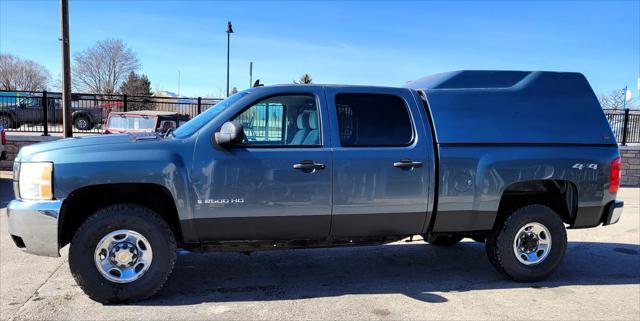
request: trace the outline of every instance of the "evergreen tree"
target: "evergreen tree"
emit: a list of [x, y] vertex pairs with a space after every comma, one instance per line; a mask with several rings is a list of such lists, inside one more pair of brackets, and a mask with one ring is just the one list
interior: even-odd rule
[[309, 74], [306, 73], [302, 75], [298, 81], [294, 81], [295, 84], [311, 84], [313, 80]]

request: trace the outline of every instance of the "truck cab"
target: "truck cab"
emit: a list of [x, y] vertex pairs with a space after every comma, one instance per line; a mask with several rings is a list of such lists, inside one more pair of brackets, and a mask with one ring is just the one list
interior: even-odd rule
[[[208, 170], [191, 173], [196, 202], [194, 212], [198, 222], [192, 225], [200, 238], [215, 240], [270, 239], [276, 240], [408, 235], [421, 233], [428, 212], [434, 168], [432, 138], [424, 124], [428, 122], [424, 109], [412, 90], [401, 88], [378, 88], [311, 85], [261, 88], [252, 93], [241, 93], [237, 103], [239, 107], [226, 109], [216, 118], [217, 123], [201, 130], [211, 130], [209, 139], [197, 140], [195, 147], [194, 166]], [[240, 125], [244, 133], [242, 141], [216, 142], [222, 133], [215, 129], [229, 122]], [[178, 130], [174, 134], [185, 139], [191, 131]]]

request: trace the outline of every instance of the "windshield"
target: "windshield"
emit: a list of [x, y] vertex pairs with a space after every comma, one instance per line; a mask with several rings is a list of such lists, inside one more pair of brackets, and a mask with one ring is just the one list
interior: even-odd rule
[[155, 118], [151, 117], [135, 116], [115, 115], [110, 117], [106, 128], [112, 129], [127, 130], [155, 130]]
[[218, 114], [225, 109], [247, 94], [247, 92], [239, 92], [216, 104], [184, 124], [177, 129], [172, 133], [179, 138], [183, 138], [191, 135], [201, 128]]

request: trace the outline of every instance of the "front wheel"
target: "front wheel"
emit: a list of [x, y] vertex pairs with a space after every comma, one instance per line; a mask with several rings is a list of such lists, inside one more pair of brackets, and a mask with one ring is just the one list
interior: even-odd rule
[[567, 238], [565, 226], [558, 214], [550, 208], [542, 205], [529, 205], [517, 210], [510, 215], [486, 236], [485, 248], [490, 261], [496, 269], [505, 274], [515, 281], [524, 282], [533, 282], [543, 280], [553, 273], [561, 264], [567, 245]]
[[160, 216], [146, 207], [132, 204], [118, 204], [103, 208], [91, 216], [79, 227], [72, 240], [69, 253], [69, 264], [73, 277], [86, 294], [94, 300], [104, 303], [119, 303], [143, 300], [159, 291], [170, 275], [176, 259], [176, 241], [170, 228]]
[[13, 120], [9, 115], [3, 114], [4, 115], [0, 115], [0, 127], [7, 129], [11, 129], [14, 128], [14, 124]]

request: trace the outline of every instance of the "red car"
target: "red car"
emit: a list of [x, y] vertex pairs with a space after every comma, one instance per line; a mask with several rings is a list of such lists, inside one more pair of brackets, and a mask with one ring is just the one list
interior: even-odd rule
[[6, 145], [6, 133], [5, 129], [1, 126], [0, 127], [0, 160], [5, 160], [7, 157], [6, 153], [4, 149], [4, 145]]
[[174, 129], [182, 125], [190, 119], [189, 115], [180, 114], [176, 112], [158, 111], [146, 111], [114, 112], [109, 113], [107, 121], [105, 125], [105, 134], [132, 132], [163, 132], [170, 129]]

